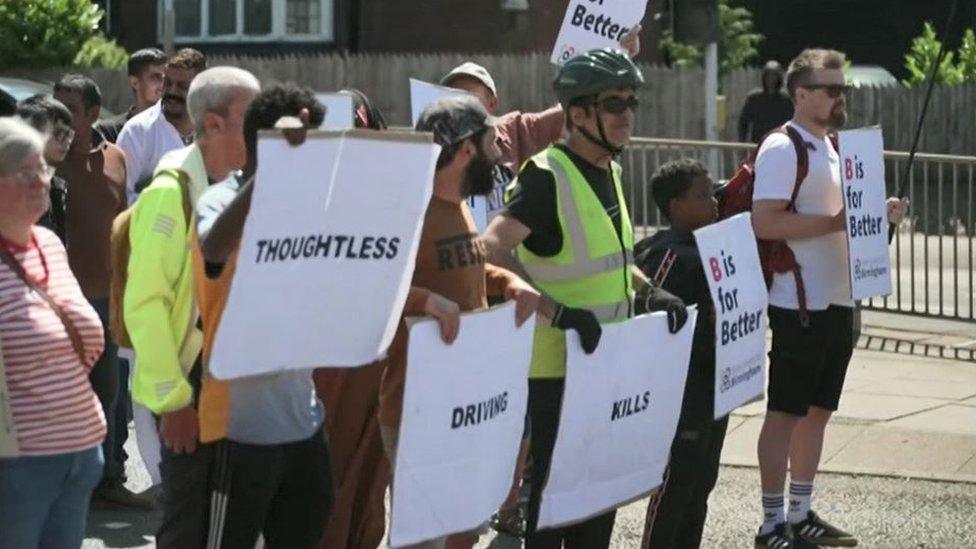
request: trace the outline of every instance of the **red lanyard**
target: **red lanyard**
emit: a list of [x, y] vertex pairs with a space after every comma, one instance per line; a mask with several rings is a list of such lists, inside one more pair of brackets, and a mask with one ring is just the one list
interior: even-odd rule
[[[31, 238], [31, 242], [33, 246], [37, 251], [44, 273], [43, 277], [34, 281], [40, 286], [47, 286], [49, 279], [49, 271], [45, 256], [42, 249], [39, 245], [35, 236], [32, 231]], [[25, 247], [11, 241], [0, 235], [0, 243], [16, 258], [16, 254], [18, 250], [25, 251], [29, 251], [29, 247]], [[24, 266], [21, 261], [21, 266]], [[26, 268], [23, 269], [26, 273]]]

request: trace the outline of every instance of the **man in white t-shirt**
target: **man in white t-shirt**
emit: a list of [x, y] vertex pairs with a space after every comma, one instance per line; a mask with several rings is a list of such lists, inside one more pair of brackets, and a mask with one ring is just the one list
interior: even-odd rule
[[[856, 537], [824, 521], [810, 509], [814, 478], [819, 465], [825, 429], [832, 412], [837, 409], [853, 347], [853, 304], [850, 289], [838, 153], [827, 134], [843, 126], [846, 121], [844, 54], [833, 50], [807, 49], [791, 62], [787, 75], [787, 87], [796, 109], [789, 124], [802, 139], [807, 155], [808, 172], [799, 188], [794, 210], [789, 209], [798, 167], [797, 149], [787, 133], [775, 133], [766, 138], [758, 151], [753, 199], [753, 224], [758, 238], [786, 241], [800, 267], [803, 299], [792, 273], [776, 274], [769, 295], [769, 321], [773, 336], [770, 357], [767, 411], [758, 446], [764, 520], [755, 539], [755, 547], [781, 549], [857, 545]], [[907, 211], [907, 201], [891, 198], [888, 203], [888, 222], [898, 223]], [[783, 493], [787, 469], [791, 472], [789, 513], [785, 513]]]
[[186, 107], [186, 96], [191, 82], [196, 75], [206, 69], [206, 57], [200, 52], [191, 48], [185, 48], [176, 52], [167, 62], [164, 70], [163, 93], [161, 100], [151, 107], [137, 114], [127, 121], [118, 136], [117, 144], [126, 155], [127, 189], [128, 204], [132, 205], [140, 192], [150, 179], [160, 159], [168, 152], [183, 148], [193, 141], [193, 125]]

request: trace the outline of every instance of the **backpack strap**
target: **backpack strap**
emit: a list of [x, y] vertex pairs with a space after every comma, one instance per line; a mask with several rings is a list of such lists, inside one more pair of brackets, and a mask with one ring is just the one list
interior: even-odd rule
[[797, 163], [796, 176], [788, 208], [792, 212], [796, 212], [795, 205], [801, 185], [808, 174], [809, 168], [809, 156], [806, 142], [796, 129], [788, 124], [784, 124], [779, 130], [788, 136], [793, 144], [797, 158]]
[[192, 213], [192, 206], [189, 186], [190, 186], [188, 175], [181, 170], [169, 168], [158, 171], [155, 176], [165, 175], [174, 179], [178, 182], [182, 197], [182, 206], [186, 224], [189, 229], [193, 220]]
[[[790, 201], [788, 205], [788, 210], [796, 213], [796, 202], [801, 185], [809, 172], [809, 155], [806, 142], [796, 129], [785, 123], [780, 129], [787, 134], [794, 146], [797, 158], [796, 176]], [[798, 263], [796, 263], [792, 271], [797, 291], [800, 324], [804, 327], [809, 327], [809, 315], [807, 307], [805, 288]]]

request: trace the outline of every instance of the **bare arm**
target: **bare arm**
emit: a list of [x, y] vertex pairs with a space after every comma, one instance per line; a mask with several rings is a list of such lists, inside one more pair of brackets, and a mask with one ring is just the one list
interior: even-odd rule
[[794, 240], [818, 237], [845, 229], [844, 212], [843, 210], [832, 216], [795, 213], [787, 210], [789, 200], [758, 200], [753, 202], [752, 213], [752, 224], [757, 237], [768, 240]]
[[650, 285], [650, 281], [640, 269], [636, 265], [632, 265], [631, 269], [632, 273], [632, 284], [635, 291], [640, 291], [642, 287]]
[[250, 206], [253, 189], [253, 177], [242, 188], [225, 210], [215, 219], [211, 228], [204, 234], [199, 235], [201, 251], [207, 262], [220, 264], [225, 263], [242, 236], [243, 228]]
[[[527, 238], [531, 232], [528, 227], [512, 217], [503, 213], [494, 218], [485, 231], [482, 237], [488, 251], [489, 263], [506, 269], [516, 274], [523, 280], [531, 283], [531, 279], [513, 255], [513, 250]], [[550, 319], [554, 318], [557, 303], [544, 293], [540, 292], [541, 296], [538, 308], [538, 313]]]

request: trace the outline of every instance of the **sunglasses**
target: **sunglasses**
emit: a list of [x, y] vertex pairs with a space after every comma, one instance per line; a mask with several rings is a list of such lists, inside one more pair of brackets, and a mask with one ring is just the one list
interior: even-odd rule
[[593, 103], [595, 105], [602, 111], [612, 114], [622, 114], [628, 109], [635, 112], [639, 104], [639, 100], [635, 97], [624, 98], [620, 97], [609, 97]]
[[828, 97], [836, 99], [851, 89], [851, 86], [846, 84], [811, 84], [802, 86], [804, 88], [810, 90], [816, 90], [820, 89], [824, 90]]

